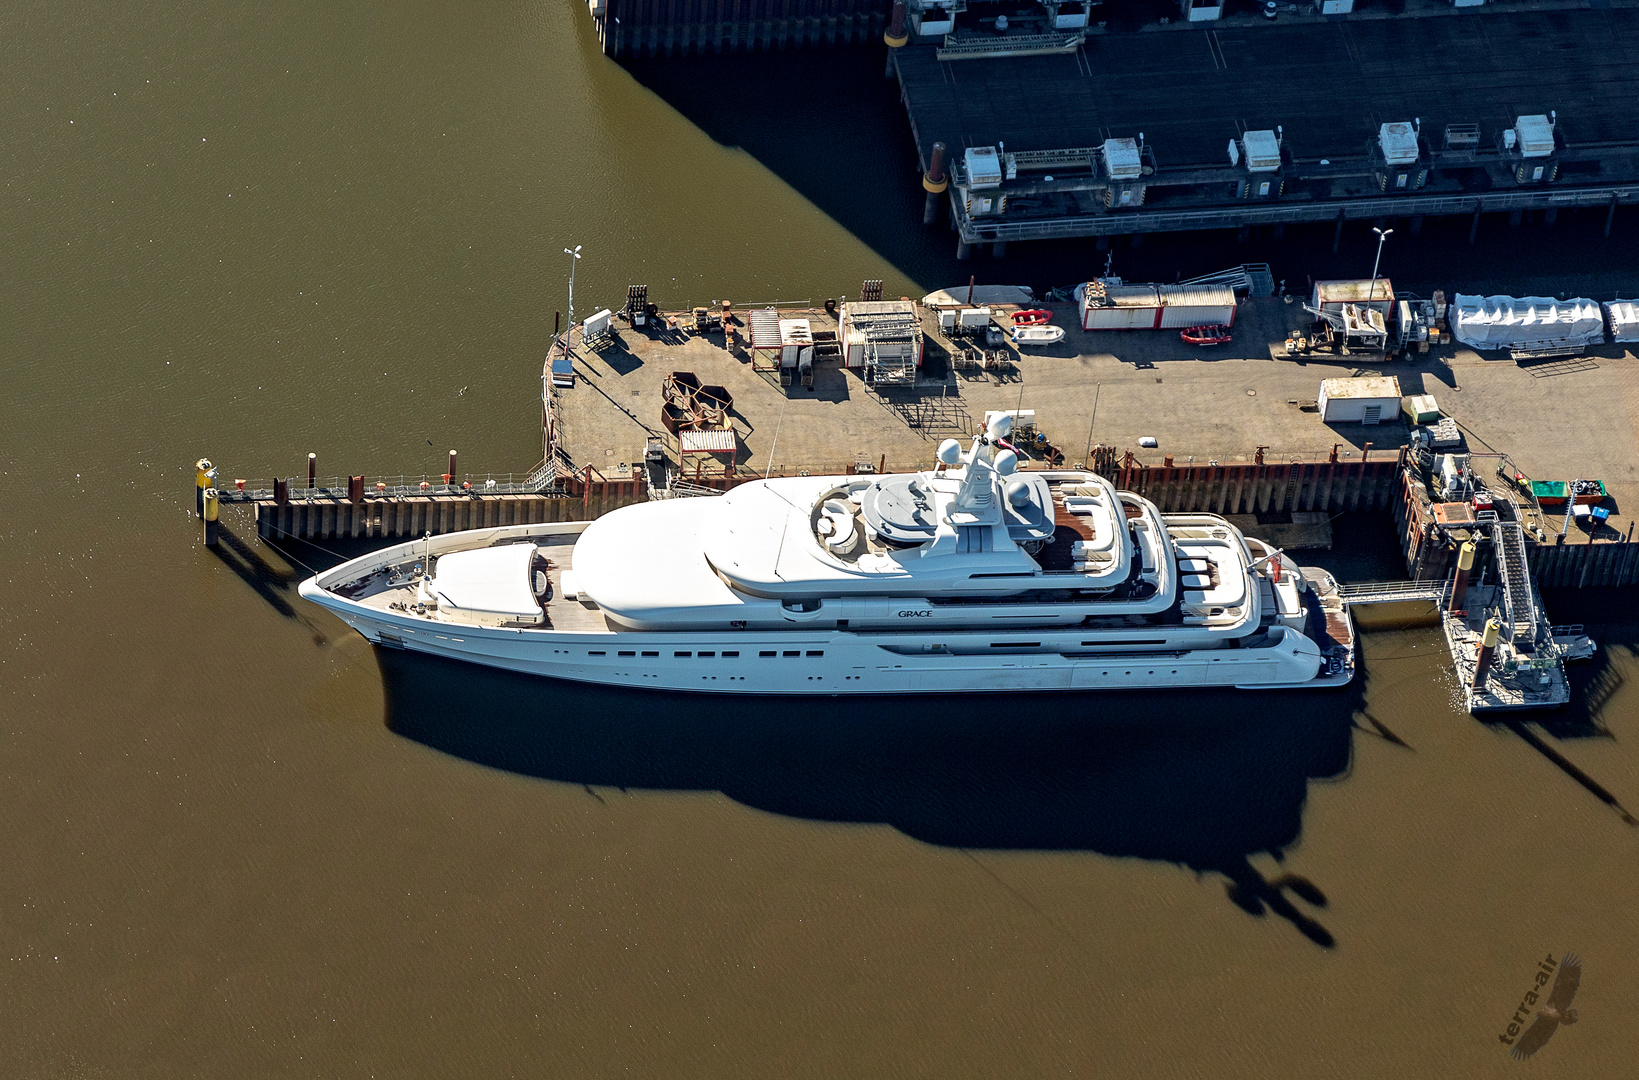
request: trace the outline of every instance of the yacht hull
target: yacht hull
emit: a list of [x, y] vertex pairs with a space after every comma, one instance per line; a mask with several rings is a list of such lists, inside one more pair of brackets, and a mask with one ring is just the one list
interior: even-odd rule
[[524, 673], [584, 683], [696, 693], [780, 695], [821, 695], [1126, 690], [1202, 687], [1284, 689], [1346, 684], [1350, 668], [1323, 657], [1311, 639], [1288, 630], [1261, 647], [1158, 651], [1086, 648], [1082, 630], [1028, 633], [1034, 650], [987, 655], [919, 651], [942, 641], [1012, 648], [1020, 633], [992, 642], [992, 635], [861, 633], [834, 630], [762, 632], [583, 632], [456, 625], [367, 607], [326, 591], [311, 578], [300, 585], [301, 596], [329, 609], [374, 644]]

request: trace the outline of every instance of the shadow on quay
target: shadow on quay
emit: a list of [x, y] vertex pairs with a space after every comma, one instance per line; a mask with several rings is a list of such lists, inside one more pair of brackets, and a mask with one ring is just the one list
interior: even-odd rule
[[1224, 876], [1229, 899], [1251, 914], [1276, 913], [1324, 948], [1336, 942], [1307, 908], [1325, 907], [1326, 896], [1313, 883], [1290, 874], [1265, 879], [1249, 860], [1260, 852], [1280, 853], [1298, 839], [1309, 780], [1340, 776], [1349, 766], [1352, 715], [1360, 704], [1359, 691], [1270, 693], [1163, 692], [1138, 694], [898, 697], [867, 700], [740, 698], [670, 694], [551, 681], [379, 648], [389, 730], [443, 752], [498, 769], [588, 787], [715, 790], [758, 810], [820, 821], [887, 824], [924, 843], [966, 849], [1072, 850], [1169, 862]]

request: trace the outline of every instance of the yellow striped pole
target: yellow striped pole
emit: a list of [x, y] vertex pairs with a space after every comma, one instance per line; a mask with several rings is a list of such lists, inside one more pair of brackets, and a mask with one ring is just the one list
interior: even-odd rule
[[201, 458], [196, 463], [196, 517], [203, 517], [204, 509], [204, 491], [211, 486], [216, 475], [216, 471], [209, 459]]

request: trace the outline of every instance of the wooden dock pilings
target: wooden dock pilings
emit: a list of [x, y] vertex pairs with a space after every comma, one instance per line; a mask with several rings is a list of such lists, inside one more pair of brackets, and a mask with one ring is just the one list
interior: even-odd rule
[[1164, 512], [1202, 512], [1227, 515], [1292, 512], [1337, 512], [1355, 510], [1381, 510], [1390, 508], [1399, 492], [1400, 459], [1385, 452], [1382, 460], [1358, 460], [1259, 463], [1175, 463], [1171, 456], [1158, 466], [1125, 459], [1119, 462], [1099, 462], [1096, 454], [1093, 467], [1119, 488], [1144, 496]]
[[307, 539], [411, 537], [509, 525], [593, 519], [617, 507], [646, 499], [645, 482], [640, 478], [590, 482], [578, 479], [562, 479], [557, 490], [538, 493], [485, 495], [463, 494], [387, 497], [364, 496], [355, 500], [328, 497], [294, 498], [284, 503], [262, 498], [251, 503], [258, 535], [264, 539], [295, 537]]
[[611, 56], [630, 56], [763, 51], [811, 46], [879, 42], [887, 20], [887, 5], [878, 0], [784, 0], [780, 3], [755, 0], [743, 4], [737, 0], [704, 0], [695, 6], [659, 0], [588, 0], [602, 51]]
[[1561, 545], [1527, 544], [1527, 559], [1539, 587], [1610, 587], [1639, 584], [1639, 544], [1631, 541]]
[[[592, 519], [618, 507], [648, 499], [647, 485], [642, 477], [608, 480], [564, 475], [551, 490], [534, 493], [433, 492], [425, 495], [374, 495], [362, 484], [350, 484], [346, 496], [336, 489], [284, 490], [285, 500], [259, 498], [252, 501], [258, 535], [267, 538], [403, 537], [504, 525]], [[1165, 512], [1202, 512], [1232, 514], [1389, 509], [1401, 493], [1399, 456], [1384, 452], [1382, 460], [1223, 463], [1197, 462], [1148, 464], [1101, 446], [1089, 466], [1122, 489], [1142, 494]], [[695, 489], [721, 491], [762, 477], [755, 471], [726, 476], [699, 476], [687, 482]], [[840, 467], [834, 473], [852, 472], [852, 467]]]

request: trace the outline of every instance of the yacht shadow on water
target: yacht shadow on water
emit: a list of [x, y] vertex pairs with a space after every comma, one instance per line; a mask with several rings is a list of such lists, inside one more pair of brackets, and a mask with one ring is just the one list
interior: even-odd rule
[[885, 823], [922, 842], [964, 849], [1072, 850], [1171, 862], [1225, 877], [1229, 899], [1251, 914], [1280, 914], [1319, 946], [1332, 947], [1335, 939], [1307, 910], [1325, 907], [1326, 897], [1313, 883], [1291, 874], [1265, 879], [1248, 860], [1260, 852], [1280, 853], [1298, 839], [1309, 780], [1341, 776], [1348, 768], [1352, 717], [1360, 702], [1359, 689], [1306, 692], [1165, 691], [1123, 694], [964, 695], [851, 699], [693, 696], [552, 681], [379, 648], [389, 730], [446, 753], [514, 773], [591, 787], [715, 790], [758, 810], [828, 822]]

